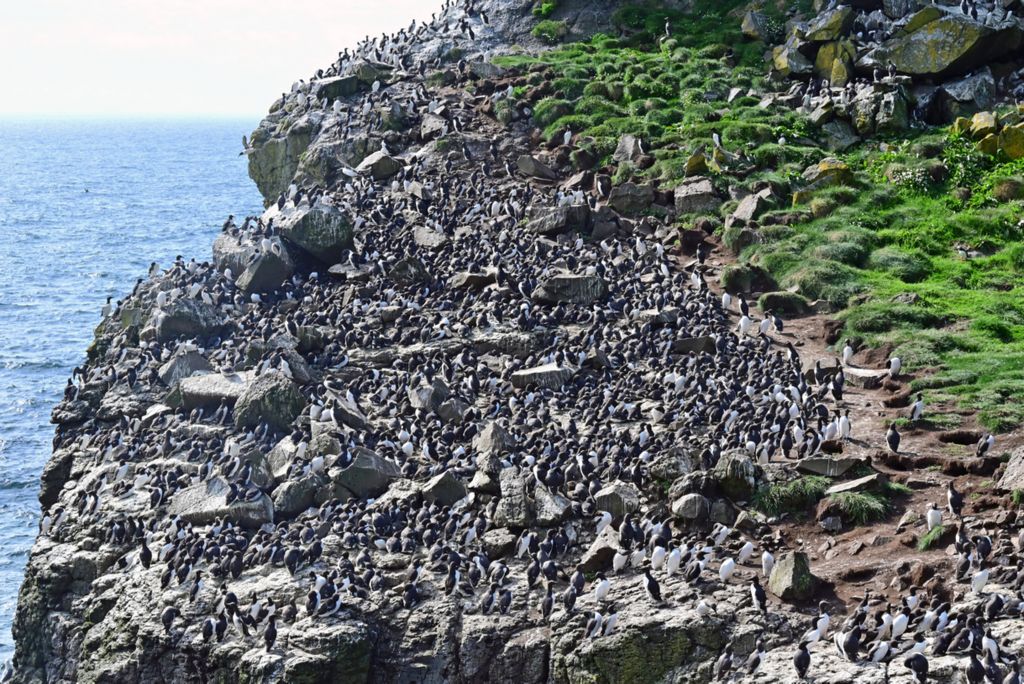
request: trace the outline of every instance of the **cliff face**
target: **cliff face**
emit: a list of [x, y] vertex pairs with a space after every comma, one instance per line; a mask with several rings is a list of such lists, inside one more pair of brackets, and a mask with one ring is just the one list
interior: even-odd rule
[[[794, 646], [819, 617], [815, 600], [830, 595], [807, 570], [808, 527], [785, 533], [749, 505], [756, 493], [794, 478], [793, 468], [770, 458], [792, 422], [817, 425], [831, 381], [805, 376], [798, 350], [766, 323], [761, 335], [708, 286], [725, 276], [705, 230], [679, 231], [677, 216], [722, 209], [725, 192], [701, 174], [671, 191], [628, 174], [663, 161], [631, 133], [605, 154], [567, 129], [539, 131], [558, 118], [535, 105], [562, 92], [561, 72], [524, 60], [491, 61], [491, 53], [541, 49], [535, 8], [570, 38], [602, 31], [619, 2], [494, 2], [454, 4], [430, 24], [360, 47], [278, 99], [250, 139], [250, 173], [266, 199], [266, 212], [218, 235], [210, 260], [181, 261], [137, 287], [98, 328], [82, 379], [52, 414], [57, 431], [39, 496], [46, 518], [25, 573], [15, 624], [17, 682], [707, 682], [726, 643], [735, 654], [736, 682], [792, 681]], [[901, 658], [865, 667], [820, 646], [814, 653], [815, 682], [911, 682]], [[687, 152], [687, 176], [725, 167], [741, 176], [751, 173], [746, 153], [728, 155], [717, 144]], [[648, 131], [664, 130], [656, 83], [629, 83]], [[688, 102], [712, 123], [724, 117], [703, 100], [738, 97], [720, 84]], [[753, 222], [773, 195], [767, 182], [740, 196]], [[1024, 634], [1004, 619], [990, 625], [1005, 649], [1020, 650]], [[943, 591], [956, 612], [982, 612], [983, 597]], [[958, 658], [932, 657], [935, 676], [952, 677]], [[771, 591], [767, 610], [751, 599], [755, 577]], [[887, 589], [904, 590], [914, 569], [901, 568]], [[634, 69], [644, 51], [630, 51], [615, 68]], [[821, 162], [819, 174], [850, 169]], [[668, 3], [684, 17], [691, 3]]]

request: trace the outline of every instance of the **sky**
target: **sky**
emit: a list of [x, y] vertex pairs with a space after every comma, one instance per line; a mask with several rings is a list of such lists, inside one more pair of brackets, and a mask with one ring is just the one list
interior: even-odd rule
[[0, 116], [91, 117], [260, 117], [279, 94], [299, 78], [309, 78], [317, 68], [326, 68], [343, 48], [350, 47], [366, 35], [393, 32], [417, 19], [426, 19], [443, 4], [440, 0], [65, 0], [16, 0], [4, 3], [0, 16], [0, 64], [5, 65], [0, 104]]

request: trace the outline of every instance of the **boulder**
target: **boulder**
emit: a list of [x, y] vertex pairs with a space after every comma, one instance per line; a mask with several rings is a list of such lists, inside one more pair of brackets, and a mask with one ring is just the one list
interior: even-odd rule
[[403, 165], [399, 160], [389, 155], [381, 149], [367, 156], [356, 168], [357, 172], [364, 175], [369, 175], [376, 180], [384, 180], [393, 176], [401, 170]]
[[706, 521], [709, 517], [711, 508], [710, 503], [706, 497], [698, 493], [690, 493], [684, 495], [674, 502], [671, 508], [673, 515], [687, 521], [699, 523]]
[[640, 501], [640, 493], [636, 485], [630, 482], [615, 481], [604, 486], [594, 496], [595, 504], [598, 510], [607, 511], [616, 519], [620, 518], [627, 513], [632, 513], [639, 509]]
[[365, 430], [369, 425], [367, 419], [359, 406], [343, 398], [338, 397], [333, 403], [333, 413], [337, 418], [341, 424], [356, 430]]
[[1003, 473], [997, 484], [997, 488], [1004, 491], [1024, 490], [1024, 447], [1018, 447], [1012, 451], [1003, 471]]
[[631, 134], [624, 134], [620, 138], [612, 158], [614, 162], [633, 162], [644, 153], [642, 148], [640, 139]]
[[351, 248], [353, 243], [352, 224], [347, 215], [339, 209], [319, 199], [312, 207], [304, 203], [298, 207], [287, 206], [283, 211], [276, 212], [276, 207], [272, 207], [265, 215], [274, 214], [275, 227], [284, 240], [318, 260], [328, 264], [338, 263], [344, 250]]
[[723, 452], [713, 470], [713, 474], [722, 492], [734, 501], [748, 501], [757, 489], [764, 475], [762, 468], [755, 462], [749, 453], [741, 449]]
[[392, 72], [392, 67], [384, 63], [368, 60], [361, 60], [352, 67], [351, 73], [362, 83], [369, 86], [378, 81], [385, 85]]
[[571, 379], [575, 371], [570, 368], [561, 366], [556, 363], [549, 363], [543, 365], [514, 372], [511, 378], [513, 387], [518, 388], [534, 387], [550, 389], [559, 389]]
[[559, 206], [553, 209], [542, 209], [526, 224], [526, 229], [541, 235], [555, 235], [566, 232], [585, 232], [590, 228], [591, 212], [589, 205], [584, 203]]
[[805, 36], [808, 41], [817, 42], [834, 41], [847, 34], [852, 27], [855, 16], [854, 10], [851, 6], [845, 5], [832, 10], [821, 13], [809, 24]]
[[457, 398], [452, 398], [441, 403], [435, 411], [440, 418], [447, 423], [462, 424], [464, 416], [470, 407], [467, 403]]
[[474, 450], [483, 455], [495, 455], [504, 453], [515, 447], [516, 441], [508, 431], [496, 422], [489, 422], [473, 439], [472, 446]]
[[532, 525], [535, 519], [532, 503], [528, 495], [530, 478], [533, 474], [521, 472], [514, 468], [504, 468], [499, 475], [499, 481], [500, 497], [494, 511], [494, 524], [498, 526], [522, 528]]
[[800, 43], [791, 38], [786, 44], [777, 46], [772, 51], [772, 66], [784, 77], [808, 75], [814, 72], [814, 66], [800, 50]]
[[261, 293], [270, 293], [279, 288], [294, 272], [294, 267], [286, 252], [282, 250], [281, 254], [270, 252], [262, 253], [249, 263], [236, 280], [235, 284], [244, 294]]
[[196, 351], [189, 351], [181, 353], [177, 353], [169, 360], [161, 366], [158, 372], [161, 382], [168, 387], [172, 387], [183, 378], [191, 377], [197, 373], [208, 372], [213, 370], [207, 359]]
[[855, 132], [848, 122], [841, 120], [833, 120], [821, 126], [821, 140], [824, 146], [829, 150], [835, 152], [843, 152], [862, 140]]
[[675, 189], [674, 200], [676, 211], [681, 214], [690, 213], [717, 213], [721, 203], [720, 199], [710, 179], [703, 177], [693, 177]]
[[168, 396], [167, 403], [173, 406], [180, 406], [188, 411], [198, 408], [215, 408], [224, 403], [233, 405], [256, 376], [250, 371], [229, 374], [211, 373], [190, 376], [179, 380], [177, 389]]
[[769, 209], [769, 203], [763, 193], [759, 192], [747, 196], [743, 198], [731, 216], [732, 223], [741, 225], [745, 225], [759, 217], [759, 216]]
[[454, 476], [451, 471], [446, 471], [432, 478], [422, 486], [421, 491], [425, 500], [429, 502], [435, 502], [442, 506], [451, 506], [466, 496], [467, 490], [464, 484]]
[[450, 279], [449, 284], [452, 288], [460, 289], [479, 290], [497, 282], [497, 271], [492, 268], [488, 268], [485, 272], [469, 271], [463, 271], [458, 273]]
[[314, 505], [316, 494], [320, 488], [320, 484], [316, 475], [308, 475], [298, 480], [292, 479], [286, 480], [274, 490], [273, 497], [274, 510], [279, 516], [292, 517], [304, 511]]
[[604, 299], [608, 293], [608, 287], [605, 281], [598, 275], [580, 275], [568, 273], [560, 273], [550, 276], [539, 284], [531, 294], [531, 298], [535, 303], [550, 305], [562, 303], [570, 304], [589, 305]]
[[618, 535], [615, 528], [609, 524], [595, 539], [580, 559], [580, 567], [585, 572], [595, 572], [611, 568], [614, 556], [618, 546]]
[[481, 538], [481, 542], [484, 551], [490, 559], [495, 559], [502, 558], [511, 555], [515, 548], [518, 537], [506, 528], [494, 528], [488, 530]]
[[945, 77], [965, 74], [977, 68], [994, 62], [1019, 48], [1022, 42], [1022, 33], [1017, 22], [1005, 23], [1002, 28], [990, 27], [967, 16], [953, 8], [947, 9], [932, 4], [913, 15], [902, 30], [876, 50], [871, 57], [878, 64], [894, 63], [897, 72], [914, 76]]
[[448, 388], [440, 378], [435, 378], [433, 384], [429, 385], [423, 383], [415, 387], [409, 387], [407, 390], [407, 396], [411, 405], [414, 409], [429, 412], [433, 412], [449, 397], [449, 392]]
[[423, 142], [433, 140], [446, 134], [449, 127], [447, 120], [443, 117], [432, 113], [428, 113], [423, 116], [420, 126], [420, 137]]
[[553, 170], [532, 156], [523, 154], [517, 159], [517, 168], [524, 174], [531, 177], [546, 180], [557, 180], [558, 176]]
[[846, 163], [833, 157], [829, 157], [807, 167], [802, 175], [807, 187], [818, 188], [840, 185], [847, 185], [853, 181], [853, 172]]
[[194, 339], [204, 339], [221, 331], [227, 322], [220, 310], [197, 299], [193, 299], [182, 296], [155, 310], [147, 326], [152, 328], [155, 339], [160, 342], [168, 342], [177, 338]]
[[275, 430], [281, 432], [288, 430], [305, 405], [305, 401], [292, 381], [280, 372], [265, 372], [246, 387], [235, 403], [234, 420], [238, 429], [250, 429], [265, 423]]
[[811, 573], [807, 554], [799, 551], [791, 551], [783, 554], [776, 562], [772, 570], [767, 586], [768, 590], [784, 601], [789, 602], [803, 601], [812, 597], [820, 582], [818, 578]]
[[1015, 124], [1017, 125], [1005, 126], [1000, 132], [998, 138], [998, 144], [999, 148], [1006, 156], [1012, 160], [1016, 160], [1024, 158], [1024, 124]]
[[566, 518], [571, 508], [571, 502], [563, 496], [544, 487], [535, 487], [534, 492], [534, 506], [537, 526], [550, 527], [561, 524]]
[[654, 193], [653, 188], [649, 183], [637, 184], [630, 182], [625, 182], [612, 188], [608, 200], [609, 206], [621, 213], [627, 215], [638, 215], [649, 209], [654, 200]]
[[759, 40], [767, 42], [773, 38], [770, 30], [771, 24], [771, 20], [767, 15], [762, 12], [751, 10], [745, 13], [741, 25], [741, 29], [744, 35], [755, 40]]
[[265, 493], [252, 501], [234, 501], [229, 505], [226, 499], [230, 489], [228, 483], [220, 477], [216, 477], [190, 486], [173, 494], [168, 505], [168, 516], [180, 516], [183, 522], [200, 526], [209, 524], [220, 518], [231, 521], [249, 529], [255, 529], [266, 523], [274, 523], [274, 509], [270, 498]]
[[362, 499], [378, 496], [386, 490], [390, 482], [400, 477], [400, 472], [398, 466], [369, 449], [358, 447], [351, 451], [352, 461], [346, 468], [332, 468], [329, 472], [330, 480], [335, 487], [340, 487], [355, 496]]
[[357, 93], [360, 89], [360, 84], [358, 78], [354, 75], [350, 75], [332, 77], [313, 81], [310, 85], [310, 93], [316, 98], [320, 100], [326, 99], [330, 101], [351, 96]]

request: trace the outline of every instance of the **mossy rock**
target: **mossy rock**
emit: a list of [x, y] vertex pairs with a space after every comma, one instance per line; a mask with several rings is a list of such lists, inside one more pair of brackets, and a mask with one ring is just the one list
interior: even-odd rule
[[997, 181], [993, 186], [991, 195], [997, 200], [1001, 202], [1007, 202], [1024, 198], [1024, 179], [1017, 177], [1012, 177]]
[[764, 293], [758, 300], [759, 307], [764, 311], [771, 311], [783, 314], [794, 315], [808, 315], [811, 311], [810, 303], [807, 298], [799, 294], [782, 291]]

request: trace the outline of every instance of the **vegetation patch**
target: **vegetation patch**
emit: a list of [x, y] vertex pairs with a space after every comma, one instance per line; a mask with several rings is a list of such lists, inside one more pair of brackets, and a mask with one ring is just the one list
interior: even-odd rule
[[762, 488], [754, 495], [752, 502], [753, 508], [768, 516], [776, 516], [786, 513], [798, 513], [806, 511], [817, 503], [823, 496], [832, 483], [829, 478], [823, 476], [807, 475], [786, 483], [774, 484]]

